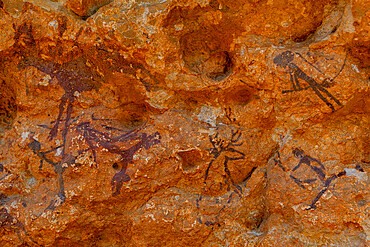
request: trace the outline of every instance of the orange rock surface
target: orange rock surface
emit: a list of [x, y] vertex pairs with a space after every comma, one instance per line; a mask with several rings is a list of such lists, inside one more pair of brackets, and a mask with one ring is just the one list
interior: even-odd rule
[[370, 244], [369, 145], [370, 3], [364, 0], [233, 0], [134, 0], [65, 0], [0, 0], [0, 246], [358, 246], [364, 247]]

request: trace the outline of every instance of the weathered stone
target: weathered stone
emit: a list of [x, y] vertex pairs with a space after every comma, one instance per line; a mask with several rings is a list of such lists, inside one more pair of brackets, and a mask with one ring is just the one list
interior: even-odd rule
[[86, 18], [92, 15], [101, 7], [113, 1], [111, 0], [67, 0], [65, 4], [66, 7], [71, 10], [78, 15]]
[[13, 1], [1, 0], [0, 5], [0, 233], [0, 246], [289, 246], [368, 246], [370, 242], [369, 211], [369, 60], [369, 5], [364, 1], [331, 0], [309, 1], [272, 0], [148, 1], [75, 1]]

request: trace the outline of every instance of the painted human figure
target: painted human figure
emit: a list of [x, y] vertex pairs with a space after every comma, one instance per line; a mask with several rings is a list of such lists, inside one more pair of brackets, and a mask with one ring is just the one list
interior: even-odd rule
[[[98, 147], [102, 147], [108, 150], [110, 153], [119, 154], [121, 158], [120, 162], [121, 168], [119, 172], [114, 175], [111, 181], [113, 196], [119, 195], [124, 182], [128, 182], [131, 178], [126, 172], [128, 164], [133, 163], [133, 157], [136, 152], [141, 148], [149, 149], [150, 147], [159, 143], [161, 138], [160, 132], [156, 132], [150, 136], [145, 133], [139, 133], [135, 130], [129, 131], [123, 134], [113, 137], [108, 134], [95, 129], [91, 126], [90, 122], [83, 122], [75, 127], [78, 133], [82, 134], [88, 146], [89, 146], [87, 150], [81, 150], [80, 153], [91, 150], [93, 154], [94, 162], [97, 163], [96, 151], [95, 151]], [[117, 144], [120, 142], [128, 142], [133, 140], [138, 140], [138, 142], [134, 145], [129, 148], [125, 149], [120, 148]]]
[[[317, 83], [314, 79], [305, 73], [293, 62], [295, 53], [289, 51], [285, 51], [274, 58], [273, 61], [276, 65], [281, 67], [287, 69], [290, 76], [290, 81], [292, 82], [293, 90], [284, 90], [283, 93], [287, 93], [297, 91], [302, 91], [311, 88], [320, 99], [328, 106], [334, 111], [335, 109], [332, 103], [329, 102], [328, 98], [334, 101], [338, 106], [342, 106], [341, 102], [334, 97], [325, 87], [327, 85]], [[300, 84], [299, 79], [304, 81], [309, 85], [306, 87], [302, 87]], [[324, 96], [326, 94], [327, 98]]]
[[[65, 195], [64, 184], [63, 174], [66, 168], [62, 166], [63, 162], [57, 162], [47, 157], [47, 153], [48, 154], [55, 151], [60, 148], [63, 148], [63, 145], [58, 146], [47, 151], [41, 151], [41, 143], [35, 139], [31, 136], [30, 138], [31, 142], [27, 145], [32, 151], [35, 154], [40, 158], [40, 164], [39, 169], [42, 169], [43, 163], [44, 161], [49, 164], [53, 166], [55, 172], [58, 176], [59, 189], [58, 196], [62, 204], [65, 201], [66, 197]], [[50, 209], [54, 210], [56, 202], [54, 199], [48, 207], [48, 209]], [[72, 162], [70, 161], [71, 162], [66, 162], [68, 163]]]
[[305, 154], [304, 151], [296, 147], [292, 152], [294, 156], [300, 160], [298, 164], [292, 169], [292, 173], [300, 168], [305, 169], [301, 166], [306, 166], [315, 173], [317, 178], [310, 178], [302, 181], [302, 180], [292, 175], [289, 175], [297, 185], [304, 189], [306, 188], [304, 184], [309, 184], [315, 182], [319, 179], [323, 185], [323, 187], [310, 204], [307, 210], [312, 209], [316, 209], [316, 204], [323, 194], [328, 190], [330, 185], [332, 181], [339, 177], [346, 175], [345, 171], [340, 172], [337, 174], [331, 175], [330, 177], [326, 177], [325, 168], [322, 163], [318, 160]]

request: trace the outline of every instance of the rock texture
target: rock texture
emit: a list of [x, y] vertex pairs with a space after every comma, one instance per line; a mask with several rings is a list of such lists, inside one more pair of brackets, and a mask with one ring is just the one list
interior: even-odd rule
[[370, 21], [369, 2], [364, 0], [197, 0], [65, 0], [0, 0], [0, 246], [370, 246], [370, 197], [369, 193], [370, 151], [369, 137]]

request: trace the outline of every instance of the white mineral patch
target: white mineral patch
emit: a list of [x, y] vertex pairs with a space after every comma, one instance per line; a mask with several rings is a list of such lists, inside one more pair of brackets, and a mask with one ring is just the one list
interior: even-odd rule
[[51, 21], [48, 25], [55, 28], [56, 30], [58, 28], [58, 24], [56, 20], [52, 20], [54, 21]]
[[42, 86], [48, 86], [49, 84], [49, 82], [51, 79], [50, 75], [45, 75], [39, 82], [38, 84]]
[[218, 116], [222, 114], [222, 112], [220, 108], [216, 108], [208, 106], [202, 106], [201, 109], [200, 113], [197, 116], [197, 118], [201, 121], [203, 121], [210, 124], [211, 126], [216, 127], [216, 120]]
[[60, 148], [56, 150], [56, 152], [55, 156], [60, 156], [62, 151], [62, 148]]
[[202, 7], [209, 5], [209, 0], [197, 0], [197, 3]]
[[147, 218], [148, 217], [150, 217], [153, 221], [157, 221], [156, 220], [153, 214], [148, 214]]
[[348, 176], [353, 176], [357, 178], [359, 180], [365, 182], [368, 180], [368, 176], [366, 172], [361, 172], [355, 169], [349, 169], [345, 168], [346, 174]]
[[28, 137], [30, 133], [31, 132], [23, 132], [21, 135], [22, 141], [21, 139], [22, 144]]
[[356, 65], [351, 64], [352, 68], [358, 73], [360, 73], [360, 72]]

